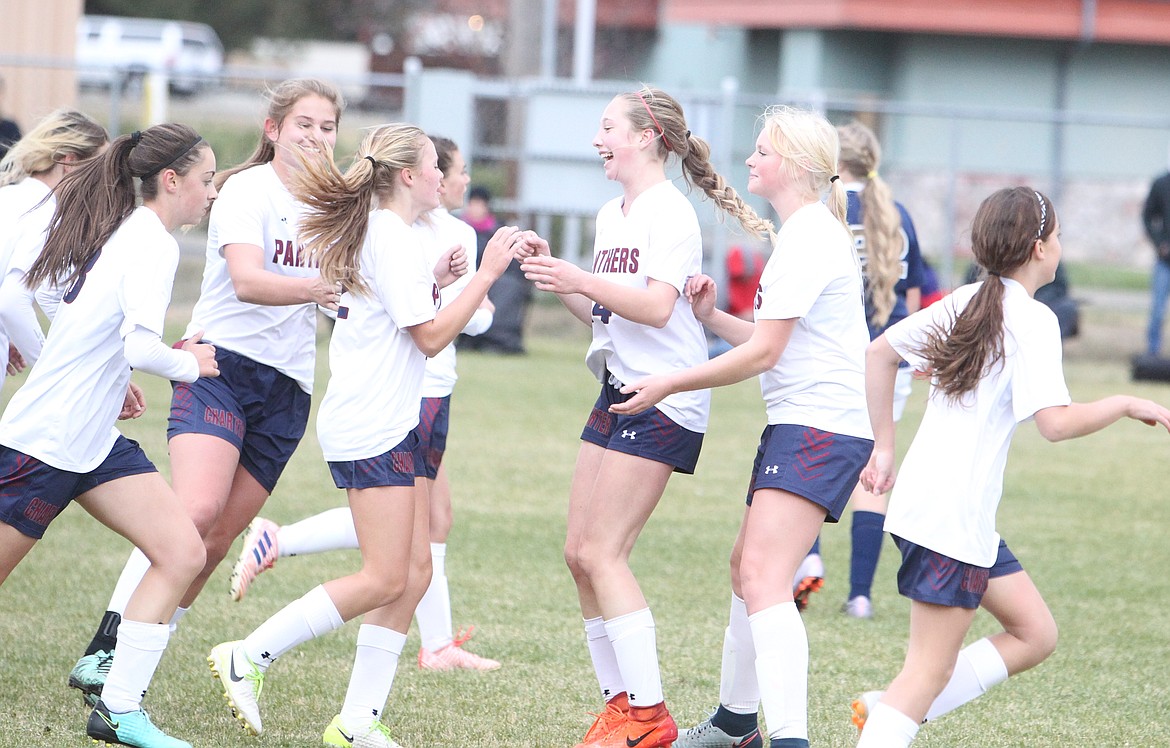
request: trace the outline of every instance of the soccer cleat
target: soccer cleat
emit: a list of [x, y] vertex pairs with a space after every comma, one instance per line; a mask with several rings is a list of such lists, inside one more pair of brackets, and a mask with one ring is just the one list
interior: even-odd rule
[[673, 745], [678, 736], [677, 725], [667, 710], [663, 702], [655, 706], [642, 708], [631, 707], [627, 719], [607, 736], [593, 742], [585, 743], [590, 748], [668, 748]]
[[869, 619], [873, 617], [873, 609], [871, 601], [868, 597], [859, 595], [849, 599], [842, 607], [842, 612], [851, 617], [861, 619]]
[[763, 748], [764, 744], [760, 731], [756, 728], [746, 736], [736, 737], [729, 735], [713, 724], [710, 716], [707, 719], [684, 732], [674, 743], [674, 748]]
[[113, 652], [100, 650], [92, 654], [86, 655], [79, 659], [69, 674], [68, 685], [72, 688], [80, 690], [85, 703], [92, 708], [96, 706], [99, 700], [113, 660]]
[[864, 728], [869, 715], [880, 699], [883, 693], [882, 691], [869, 691], [862, 694], [851, 702], [851, 711], [852, 709], [851, 721], [860, 733]]
[[798, 568], [794, 577], [793, 588], [793, 598], [798, 610], [803, 612], [807, 608], [811, 594], [820, 591], [824, 584], [824, 567], [822, 559], [818, 553], [809, 553]]
[[368, 731], [355, 733], [346, 730], [341, 723], [341, 714], [335, 716], [325, 731], [322, 739], [324, 745], [340, 748], [402, 748], [391, 738], [389, 730], [385, 724], [375, 719]]
[[147, 713], [141, 709], [125, 713], [111, 713], [99, 699], [88, 719], [86, 729], [87, 734], [95, 743], [103, 743], [109, 746], [131, 746], [135, 748], [192, 748], [190, 743], [167, 735], [153, 725]]
[[240, 555], [233, 568], [230, 579], [230, 593], [233, 601], [239, 602], [243, 599], [250, 585], [257, 576], [273, 566], [279, 557], [277, 536], [280, 526], [269, 520], [256, 516], [249, 525], [243, 537], [243, 545]]
[[629, 705], [627, 696], [625, 692], [621, 692], [608, 700], [602, 712], [594, 715], [595, 719], [580, 743], [573, 748], [585, 748], [607, 738], [613, 733], [623, 727], [629, 716]]
[[489, 671], [497, 669], [501, 666], [500, 662], [474, 654], [463, 649], [463, 645], [473, 636], [474, 627], [465, 630], [461, 630], [451, 643], [437, 650], [433, 651], [420, 647], [418, 658], [418, 668], [425, 670], [446, 671], [460, 669], [483, 671]]
[[263, 688], [264, 674], [248, 657], [241, 647], [242, 641], [221, 643], [212, 649], [207, 659], [214, 677], [220, 680], [224, 692], [224, 696], [234, 716], [247, 732], [256, 735], [262, 734], [262, 725], [258, 705], [258, 700]]

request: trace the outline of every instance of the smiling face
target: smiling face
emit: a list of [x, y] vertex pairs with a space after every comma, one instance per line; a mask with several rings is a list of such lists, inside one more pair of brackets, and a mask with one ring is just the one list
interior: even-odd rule
[[628, 174], [633, 166], [640, 162], [637, 159], [642, 132], [635, 130], [628, 114], [629, 102], [621, 95], [611, 100], [602, 114], [599, 128], [593, 140], [593, 145], [602, 159], [607, 179], [621, 181], [624, 174]]
[[770, 199], [783, 189], [786, 181], [783, 169], [784, 159], [777, 151], [770, 137], [767, 127], [758, 136], [755, 148], [745, 163], [749, 168], [749, 172], [747, 190], [753, 194]]
[[326, 143], [330, 150], [335, 146], [337, 134], [337, 113], [334, 103], [317, 94], [309, 94], [299, 99], [280, 123], [266, 118], [264, 128], [266, 137], [274, 143], [276, 152], [274, 164], [278, 169], [295, 169], [299, 166], [295, 150], [301, 150], [311, 153], [319, 153]]
[[441, 183], [442, 204], [446, 209], [453, 211], [463, 207], [468, 186], [471, 181], [465, 161], [459, 150], [453, 150], [450, 155], [450, 165], [447, 172], [442, 176]]

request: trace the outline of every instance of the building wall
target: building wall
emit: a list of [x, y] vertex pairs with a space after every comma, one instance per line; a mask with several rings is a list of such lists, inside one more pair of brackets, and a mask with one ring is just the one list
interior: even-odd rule
[[57, 108], [76, 105], [76, 83], [72, 65], [74, 56], [76, 24], [82, 13], [83, 0], [42, 0], [38, 2], [3, 2], [3, 21], [0, 25], [0, 71], [7, 83], [3, 105], [5, 114], [18, 122], [23, 132], [27, 131], [42, 117]]
[[[735, 76], [748, 100], [737, 112], [733, 158], [726, 168], [732, 185], [743, 185], [742, 163], [750, 148], [765, 103], [789, 100], [824, 106], [834, 122], [858, 115], [877, 130], [886, 152], [883, 170], [917, 218], [927, 252], [964, 251], [970, 219], [982, 197], [1003, 184], [1032, 183], [1059, 201], [1068, 258], [1147, 266], [1152, 258], [1137, 218], [1149, 181], [1167, 166], [1167, 146], [1170, 141], [1170, 55], [1162, 46], [1112, 43], [1081, 45], [1069, 41], [904, 33], [866, 30], [764, 29], [749, 30], [694, 24], [665, 24], [646, 79], [666, 88], [715, 87], [724, 76]], [[1066, 114], [1074, 118], [1129, 117], [1129, 125], [1074, 122], [1056, 124], [1062, 98]], [[700, 50], [701, 62], [682, 63]], [[881, 114], [866, 113], [869, 107], [887, 110]]]

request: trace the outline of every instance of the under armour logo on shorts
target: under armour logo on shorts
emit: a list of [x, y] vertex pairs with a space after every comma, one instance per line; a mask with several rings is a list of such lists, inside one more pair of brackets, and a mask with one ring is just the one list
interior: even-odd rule
[[627, 438], [633, 440], [636, 438], [636, 431], [623, 430], [622, 435], [621, 433], [621, 438]]

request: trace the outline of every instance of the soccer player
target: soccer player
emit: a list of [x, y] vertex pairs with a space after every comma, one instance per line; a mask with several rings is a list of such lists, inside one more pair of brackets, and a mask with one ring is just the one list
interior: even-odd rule
[[411, 617], [431, 578], [428, 501], [416, 436], [426, 356], [437, 355], [466, 325], [518, 249], [522, 237], [515, 227], [501, 227], [485, 250], [482, 266], [451, 305], [436, 312], [440, 292], [424, 246], [411, 227], [424, 212], [438, 207], [441, 173], [434, 144], [421, 130], [410, 125], [396, 124], [375, 127], [362, 142], [352, 166], [342, 175], [328, 159], [305, 161], [305, 170], [294, 189], [301, 201], [311, 202], [301, 226], [310, 253], [319, 258], [322, 278], [329, 284], [340, 283], [345, 291], [330, 345], [330, 380], [317, 419], [318, 437], [337, 486], [346, 490], [362, 554], [361, 570], [316, 587], [269, 618], [244, 639], [213, 647], [208, 659], [237, 718], [248, 732], [259, 734], [264, 730], [257, 702], [268, 668], [282, 655], [302, 643], [341, 627], [343, 622], [364, 614], [350, 683], [342, 708], [323, 732], [325, 745], [394, 748], [395, 744], [379, 717], [388, 697]]
[[698, 366], [627, 383], [622, 392], [637, 394], [610, 409], [621, 415], [635, 415], [671, 394], [734, 383], [759, 373], [768, 417], [753, 467], [746, 510], [732, 554], [732, 605], [725, 641], [719, 706], [712, 716], [681, 736], [675, 746], [763, 746], [756, 715], [762, 703], [772, 748], [808, 748], [807, 685], [809, 652], [806, 633], [793, 597], [792, 578], [824, 522], [837, 522], [873, 446], [865, 408], [863, 353], [868, 337], [864, 315], [862, 275], [846, 220], [846, 194], [837, 174], [838, 140], [836, 131], [820, 114], [779, 106], [768, 111], [753, 153], [748, 159], [748, 191], [769, 200], [782, 222], [757, 295], [754, 324], [716, 309], [714, 281], [700, 274], [687, 282], [687, 295], [698, 319], [735, 348]]
[[[138, 417], [145, 409], [141, 391], [130, 382], [132, 368], [186, 383], [218, 376], [215, 347], [200, 342], [198, 331], [177, 351], [160, 342], [180, 253], [170, 231], [201, 220], [215, 198], [215, 156], [206, 142], [189, 127], [169, 123], [117, 138], [105, 154], [78, 167], [56, 185], [57, 201], [43, 249], [24, 280], [30, 289], [45, 282], [65, 289], [40, 358], [0, 420], [0, 584], [70, 502], [75, 500], [91, 515], [141, 548], [152, 565], [128, 596], [116, 663], [109, 669], [106, 692], [90, 713], [86, 730], [93, 740], [142, 748], [190, 748], [190, 744], [163, 734], [141, 708], [141, 701], [169, 640], [166, 623], [205, 558], [197, 531], [175, 495], [137, 444], [113, 428], [117, 419]], [[136, 208], [135, 180], [139, 181], [143, 204]]]
[[[985, 281], [961, 287], [946, 298], [886, 330], [867, 350], [866, 384], [876, 449], [860, 479], [867, 490], [880, 494], [895, 486], [893, 396], [898, 369], [903, 359], [933, 378], [923, 422], [905, 457], [884, 526], [892, 534], [904, 558], [898, 576], [899, 591], [911, 600], [911, 629], [904, 667], [884, 692], [869, 692], [854, 702], [854, 721], [862, 730], [858, 748], [908, 746], [922, 724], [972, 700], [1011, 675], [1039, 664], [1055, 649], [1057, 631], [1052, 616], [1028, 574], [995, 530], [995, 514], [1002, 495], [1003, 473], [1012, 436], [1018, 423], [1033, 419], [1043, 437], [1053, 441], [1085, 436], [1126, 417], [1170, 429], [1170, 410], [1148, 400], [1119, 395], [1085, 404], [1072, 402], [1063, 377], [1061, 339], [1056, 315], [1033, 297], [1037, 289], [1053, 280], [1062, 252], [1059, 221], [1049, 198], [1032, 188], [1020, 187], [998, 190], [981, 203], [970, 230], [974, 257], [989, 273]], [[1005, 629], [961, 648], [979, 606], [989, 611]]]
[[[417, 661], [421, 669], [440, 670], [462, 669], [491, 670], [500, 667], [500, 662], [480, 656], [464, 648], [472, 629], [455, 636], [445, 564], [447, 541], [453, 522], [450, 485], [442, 462], [446, 447], [451, 397], [457, 379], [455, 346], [453, 342], [426, 362], [418, 433], [430, 503], [430, 543], [433, 573], [429, 588], [415, 611], [422, 641]], [[341, 506], [283, 527], [259, 516], [250, 524], [231, 576], [230, 591], [233, 600], [241, 600], [257, 575], [272, 567], [278, 558], [359, 547], [350, 508]], [[475, 269], [476, 239], [474, 228], [448, 212], [462, 207], [469, 180], [465, 161], [454, 141], [431, 135], [437, 151], [439, 167], [442, 172], [440, 206], [424, 214], [414, 225], [422, 240], [430, 262], [439, 267], [454, 246], [460, 248], [467, 259], [469, 272], [440, 291], [440, 307], [446, 307], [469, 284]], [[493, 304], [486, 297], [461, 333], [468, 335], [479, 335], [491, 325]]]
[[[200, 330], [218, 347], [221, 377], [174, 385], [168, 431], [173, 485], [188, 515], [195, 523], [206, 547], [206, 565], [184, 594], [171, 623], [177, 625], [235, 539], [259, 512], [300, 440], [307, 425], [315, 365], [317, 308], [337, 309], [340, 287], [323, 281], [297, 236], [297, 225], [302, 207], [287, 188], [305, 152], [319, 158], [335, 141], [343, 100], [333, 85], [314, 79], [291, 79], [273, 89], [259, 145], [246, 162], [218, 177], [223, 189], [211, 212], [203, 284], [184, 338]], [[127, 598], [150, 564], [141, 551], [134, 551], [125, 566], [97, 631], [68, 681], [91, 702], [100, 694]]]
[[[40, 254], [46, 230], [56, 205], [52, 191], [65, 175], [82, 162], [100, 153], [110, 140], [105, 130], [85, 114], [74, 110], [62, 109], [49, 114], [13, 146], [0, 164], [0, 237], [0, 352], [8, 351], [11, 368], [9, 373], [17, 373], [19, 365], [32, 365], [40, 355], [44, 335], [33, 307], [34, 290], [23, 284], [24, 275]], [[51, 316], [55, 310], [46, 303], [46, 314]]]
[[[838, 170], [847, 192], [847, 217], [865, 274], [866, 314], [871, 339], [919, 308], [924, 265], [914, 225], [907, 210], [894, 199], [889, 186], [880, 176], [881, 148], [874, 132], [860, 122], [854, 121], [837, 128], [840, 144]], [[841, 611], [853, 618], [870, 618], [873, 614], [871, 591], [884, 537], [882, 528], [886, 507], [886, 496], [869, 494], [859, 483], [849, 500], [852, 508], [850, 590]], [[911, 390], [912, 370], [906, 365], [899, 369], [894, 401], [894, 419], [899, 421]], [[805, 563], [821, 569], [813, 578], [823, 579], [823, 564], [819, 557], [819, 538]], [[807, 580], [811, 572], [798, 573], [798, 583], [803, 582], [805, 601], [813, 586]], [[797, 591], [798, 604], [802, 594]]]
[[598, 213], [592, 273], [550, 255], [546, 241], [539, 240], [540, 252], [521, 267], [539, 290], [554, 292], [577, 318], [592, 328], [593, 338], [586, 359], [602, 390], [585, 425], [570, 492], [565, 557], [577, 587], [588, 647], [605, 706], [579, 745], [590, 748], [670, 746], [678, 730], [666, 707], [657, 656], [654, 619], [627, 561], [637, 538], [658, 503], [673, 472], [694, 473], [708, 419], [709, 393], [703, 390], [676, 394], [645, 414], [615, 417], [610, 408], [627, 397], [620, 388], [654, 374], [685, 369], [707, 360], [706, 338], [682, 292], [688, 278], [701, 272], [702, 254], [700, 230], [693, 206], [666, 176], [667, 159], [677, 157], [685, 179], [751, 230], [765, 235], [771, 226], [757, 216], [711, 167], [709, 145], [689, 132], [681, 105], [661, 90], [646, 88], [616, 96], [605, 109], [594, 140], [606, 177], [621, 184], [622, 195], [605, 204]]

